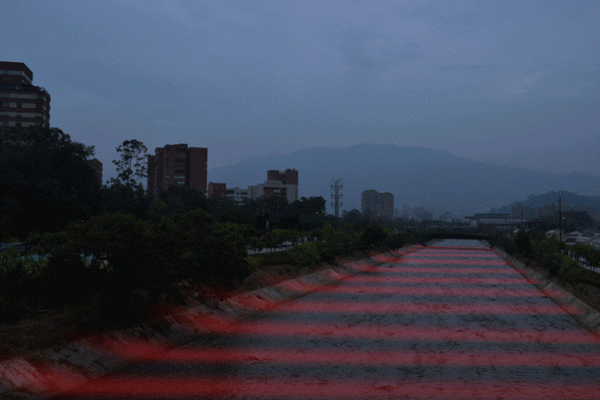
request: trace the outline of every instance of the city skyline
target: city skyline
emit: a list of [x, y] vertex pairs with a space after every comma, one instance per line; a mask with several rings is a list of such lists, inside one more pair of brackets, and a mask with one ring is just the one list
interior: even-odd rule
[[365, 143], [423, 147], [447, 151], [462, 158], [561, 174], [578, 171], [600, 176], [600, 67], [600, 31], [596, 28], [600, 15], [600, 3], [591, 1], [449, 2], [277, 2], [185, 3], [162, 1], [152, 3], [71, 1], [41, 2], [8, 0], [0, 3], [0, 25], [5, 39], [0, 47], [0, 60], [25, 63], [35, 74], [35, 84], [44, 87], [52, 96], [51, 126], [58, 127], [77, 141], [96, 147], [96, 156], [105, 166], [105, 180], [114, 176], [115, 148], [125, 140], [138, 139], [151, 149], [170, 142], [210, 148], [209, 169], [240, 162], [246, 159], [316, 147], [338, 148]]

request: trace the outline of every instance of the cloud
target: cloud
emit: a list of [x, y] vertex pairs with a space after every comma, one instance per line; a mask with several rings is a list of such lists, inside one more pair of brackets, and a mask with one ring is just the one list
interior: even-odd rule
[[[597, 138], [597, 129], [586, 122], [600, 118], [600, 34], [596, 26], [600, 16], [600, 3], [528, 1], [479, 2], [314, 1], [292, 2], [269, 1], [209, 2], [181, 1], [78, 1], [40, 2], [7, 0], [0, 3], [0, 27], [3, 31], [2, 52], [8, 59], [25, 62], [34, 72], [34, 83], [45, 86], [52, 96], [51, 123], [110, 156], [121, 141], [133, 138], [145, 141], [150, 148], [178, 142], [210, 147], [211, 167], [246, 157], [323, 145], [366, 143], [393, 143], [426, 146], [448, 146], [473, 157], [501, 158], [483, 145], [477, 152], [468, 145], [472, 139], [488, 144], [503, 138], [521, 149], [539, 145], [547, 137], [560, 144], [565, 134], [545, 122], [562, 101], [573, 101], [587, 113], [569, 125], [581, 128], [580, 142], [590, 143]], [[510, 159], [522, 163], [528, 162], [515, 148]], [[525, 109], [528, 118], [519, 117]]]

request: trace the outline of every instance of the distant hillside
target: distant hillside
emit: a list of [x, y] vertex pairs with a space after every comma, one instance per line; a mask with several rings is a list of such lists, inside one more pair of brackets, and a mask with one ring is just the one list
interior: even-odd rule
[[586, 196], [564, 191], [552, 191], [545, 194], [528, 196], [525, 201], [517, 201], [509, 205], [496, 210], [495, 211], [503, 213], [510, 213], [513, 207], [521, 205], [534, 209], [543, 207], [547, 205], [554, 205], [558, 206], [559, 195], [566, 210], [571, 207], [586, 208], [594, 208], [600, 211], [600, 196]]
[[245, 187], [266, 181], [266, 170], [293, 168], [299, 170], [299, 192], [301, 197], [322, 196], [329, 202], [331, 179], [342, 179], [344, 209], [360, 208], [360, 196], [363, 190], [372, 189], [394, 193], [396, 209], [406, 204], [410, 207], [423, 206], [437, 214], [447, 210], [457, 217], [478, 212], [484, 212], [522, 199], [532, 194], [563, 190], [584, 195], [597, 195], [600, 189], [600, 177], [581, 173], [562, 175], [531, 171], [519, 168], [493, 165], [460, 158], [447, 152], [417, 147], [403, 147], [391, 145], [358, 145], [345, 148], [315, 148], [298, 151], [287, 155], [272, 156], [249, 160], [233, 165], [208, 170], [208, 182], [224, 182], [229, 187]]

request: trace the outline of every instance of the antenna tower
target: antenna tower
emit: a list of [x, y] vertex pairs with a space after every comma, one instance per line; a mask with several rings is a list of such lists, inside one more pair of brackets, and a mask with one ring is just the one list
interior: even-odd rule
[[331, 195], [332, 200], [331, 205], [334, 209], [334, 213], [337, 222], [339, 216], [339, 208], [344, 204], [341, 200], [343, 196], [341, 192], [343, 186], [341, 183], [341, 179], [332, 179], [331, 190], [332, 190]]

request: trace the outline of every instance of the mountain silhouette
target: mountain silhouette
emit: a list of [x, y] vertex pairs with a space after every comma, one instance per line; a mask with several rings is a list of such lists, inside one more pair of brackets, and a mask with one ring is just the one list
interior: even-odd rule
[[285, 155], [276, 155], [247, 160], [230, 166], [208, 169], [208, 181], [226, 183], [228, 187], [245, 187], [266, 181], [267, 170], [297, 169], [299, 173], [299, 197], [321, 196], [330, 201], [332, 179], [342, 179], [343, 210], [360, 209], [360, 197], [363, 190], [373, 189], [382, 192], [390, 192], [394, 195], [395, 207], [401, 209], [405, 203], [411, 208], [421, 206], [433, 212], [435, 216], [444, 211], [451, 211], [453, 217], [459, 217], [500, 207], [526, 198], [531, 195], [563, 190], [583, 195], [598, 195], [600, 188], [600, 177], [577, 172], [564, 175], [535, 171], [514, 167], [497, 165], [460, 158], [448, 152], [418, 147], [362, 144], [343, 148], [326, 148], [320, 147], [302, 150]]

